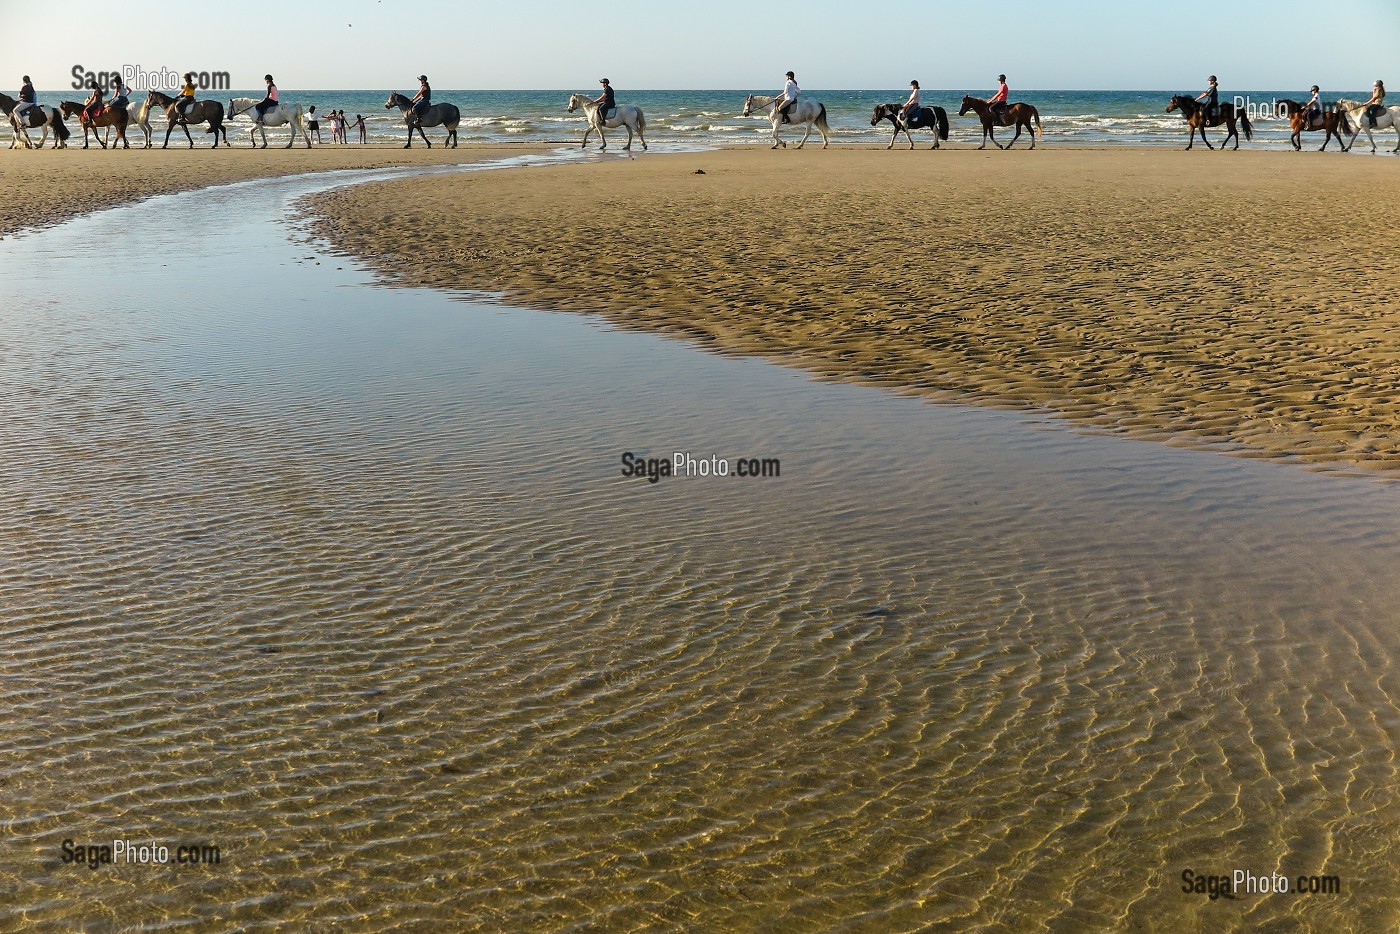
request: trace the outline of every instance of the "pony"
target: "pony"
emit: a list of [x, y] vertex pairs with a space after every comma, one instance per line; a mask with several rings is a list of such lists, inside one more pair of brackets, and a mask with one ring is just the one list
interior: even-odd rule
[[[1371, 153], [1377, 152], [1370, 122], [1365, 113], [1367, 108], [1361, 103], [1345, 99], [1338, 99], [1336, 106], [1344, 111], [1358, 126], [1352, 133], [1350, 143], [1354, 145], [1356, 138], [1363, 129], [1371, 143]], [[1397, 137], [1397, 145], [1391, 152], [1400, 152], [1400, 106], [1385, 107], [1377, 117], [1375, 129], [1393, 128]]]
[[595, 103], [585, 94], [571, 94], [567, 109], [567, 113], [573, 113], [581, 108], [587, 124], [581, 147], [586, 148], [588, 138], [591, 132], [596, 131], [601, 141], [600, 149], [607, 150], [606, 138], [603, 131], [605, 127], [611, 128], [626, 127], [628, 134], [628, 141], [623, 150], [630, 150], [634, 135], [638, 138], [644, 151], [648, 148], [644, 135], [646, 124], [643, 112], [635, 105], [618, 105], [613, 108], [613, 116], [603, 119], [600, 113], [603, 105]]
[[309, 134], [305, 128], [303, 110], [299, 103], [286, 108], [280, 101], [267, 109], [260, 123], [254, 118], [254, 109], [261, 99], [239, 97], [231, 99], [227, 110], [229, 123], [240, 114], [248, 114], [254, 121], [250, 127], [250, 145], [257, 147], [256, 134], [261, 133], [263, 150], [267, 148], [266, 126], [277, 127], [290, 124], [288, 143], [284, 148], [291, 148], [299, 135], [304, 139], [307, 149], [311, 147]]
[[426, 146], [431, 147], [431, 143], [423, 132], [423, 127], [443, 126], [448, 132], [444, 145], [449, 145], [453, 148], [457, 148], [457, 132], [461, 117], [459, 107], [449, 103], [432, 104], [421, 116], [414, 113], [411, 99], [397, 92], [390, 92], [384, 107], [387, 111], [396, 107], [403, 113], [408, 130], [408, 140], [403, 148], [411, 148], [412, 134], [416, 127]]
[[[59, 108], [65, 119], [77, 116], [84, 131], [84, 149], [89, 148], [88, 136], [90, 132], [103, 149], [107, 149], [107, 142], [97, 132], [99, 127], [116, 128], [118, 140], [124, 148], [129, 148], [126, 136], [129, 114], [126, 106], [114, 108], [106, 105], [95, 119], [89, 119], [85, 105], [79, 102], [62, 101]], [[116, 140], [111, 147], [116, 149]]]
[[1206, 106], [1188, 95], [1174, 95], [1164, 112], [1180, 111], [1187, 124], [1191, 129], [1191, 135], [1186, 150], [1192, 149], [1196, 133], [1199, 132], [1202, 140], [1209, 149], [1214, 149], [1206, 137], [1205, 129], [1227, 123], [1228, 131], [1221, 147], [1222, 152], [1232, 136], [1235, 141], [1234, 150], [1238, 150], [1240, 142], [1236, 126], [1237, 120], [1243, 128], [1246, 140], [1252, 140], [1252, 126], [1244, 109], [1237, 110], [1232, 102], [1219, 103], [1215, 117], [1208, 117]]
[[1336, 136], [1343, 152], [1347, 151], [1348, 147], [1341, 133], [1350, 132], [1350, 128], [1345, 110], [1324, 109], [1320, 115], [1321, 119], [1315, 126], [1304, 125], [1307, 121], [1303, 113], [1303, 104], [1290, 99], [1275, 100], [1275, 113], [1289, 118], [1292, 133], [1289, 141], [1296, 151], [1301, 151], [1301, 134], [1306, 131], [1325, 130], [1326, 134], [1323, 144], [1319, 151], [1325, 150], [1332, 137]]
[[[54, 134], [54, 148], [66, 148], [66, 142], [71, 135], [63, 120], [63, 116], [57, 108], [33, 105], [25, 113], [22, 121], [16, 118], [14, 112], [18, 105], [16, 99], [0, 92], [0, 111], [9, 119], [13, 132], [10, 149], [19, 148], [21, 138], [25, 149], [42, 148], [47, 139], [51, 128]], [[28, 128], [42, 128], [43, 134], [37, 147], [27, 133]]]
[[[958, 115], [963, 117], [970, 111], [975, 111], [981, 120], [983, 133], [982, 144], [977, 148], [984, 149], [988, 138], [1000, 149], [1010, 149], [1019, 138], [1023, 128], [1029, 133], [1032, 151], [1036, 146], [1036, 135], [1038, 131], [1043, 141], [1043, 131], [1037, 109], [1031, 105], [1021, 102], [1010, 105], [1002, 114], [998, 115], [986, 100], [964, 95]], [[994, 135], [994, 127], [999, 126], [1005, 127], [1014, 125], [1016, 132], [1011, 141], [1005, 147], [996, 141]]]
[[[143, 132], [145, 140], [144, 149], [152, 148], [152, 130], [149, 121], [150, 102], [148, 97], [140, 100], [130, 101], [127, 106], [128, 117], [127, 124], [128, 130], [133, 124], [138, 126]], [[105, 134], [106, 140], [110, 141], [112, 127], [108, 126]]]
[[187, 127], [191, 123], [209, 123], [206, 133], [214, 133], [214, 149], [218, 148], [221, 135], [225, 144], [229, 145], [224, 124], [225, 111], [221, 102], [210, 100], [196, 101], [189, 106], [186, 113], [182, 115], [177, 108], [177, 99], [158, 91], [153, 90], [148, 93], [147, 104], [159, 106], [165, 111], [168, 123], [166, 136], [162, 148], [167, 148], [170, 135], [177, 124], [185, 131], [190, 149], [194, 148], [192, 138]]
[[[814, 125], [823, 137], [823, 149], [828, 148], [830, 128], [827, 121], [827, 112], [823, 103], [799, 99], [789, 110], [788, 121], [795, 125], [805, 124], [805, 133], [796, 148], [801, 149], [807, 141]], [[783, 122], [777, 97], [748, 95], [741, 115], [749, 118], [754, 112], [773, 107], [769, 119], [772, 127], [773, 149], [786, 148], [786, 143], [779, 138], [779, 128]]]
[[870, 125], [875, 128], [882, 120], [888, 120], [895, 126], [888, 149], [892, 149], [899, 133], [903, 131], [909, 141], [909, 148], [914, 150], [914, 143], [908, 129], [930, 128], [934, 134], [932, 149], [940, 149], [940, 140], [947, 140], [949, 135], [949, 124], [946, 109], [939, 107], [921, 107], [916, 109], [906, 124], [900, 121], [901, 104], [883, 104], [875, 106]]

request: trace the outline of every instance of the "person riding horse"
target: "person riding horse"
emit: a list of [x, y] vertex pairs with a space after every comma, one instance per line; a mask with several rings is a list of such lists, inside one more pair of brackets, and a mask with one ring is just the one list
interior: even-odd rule
[[431, 89], [426, 75], [421, 75], [417, 77], [421, 85], [418, 92], [411, 101], [412, 107], [411, 113], [420, 120], [422, 116], [431, 106]]
[[195, 103], [196, 88], [194, 82], [194, 73], [184, 73], [184, 83], [174, 105], [176, 112], [181, 118], [185, 117], [189, 108]]
[[605, 123], [609, 116], [616, 108], [615, 91], [607, 77], [598, 79], [603, 89], [599, 96], [590, 103], [599, 105], [598, 118], [600, 124]]
[[1206, 101], [1206, 116], [1208, 120], [1214, 120], [1218, 113], [1219, 108], [1217, 76], [1210, 74], [1208, 88], [1195, 98], [1196, 102]]
[[265, 79], [267, 87], [265, 98], [253, 106], [256, 113], [255, 122], [259, 124], [263, 123], [266, 111], [277, 106], [279, 93], [271, 74], [266, 74]]
[[785, 73], [785, 84], [782, 92], [778, 95], [777, 108], [780, 119], [780, 123], [785, 124], [791, 122], [790, 117], [791, 108], [797, 103], [801, 92], [795, 80], [795, 73], [790, 70]]
[[1323, 109], [1320, 99], [1320, 87], [1315, 84], [1310, 89], [1310, 97], [1301, 110], [1304, 128], [1312, 128], [1314, 117], [1321, 119], [1323, 113]]
[[918, 80], [911, 80], [910, 84], [911, 92], [909, 98], [900, 110], [900, 120], [906, 127], [917, 115], [921, 105], [921, 92]]
[[89, 123], [94, 123], [101, 114], [104, 108], [104, 94], [100, 84], [95, 80], [89, 83], [90, 93], [84, 105], [84, 116]]
[[129, 105], [129, 96], [130, 88], [126, 85], [118, 73], [114, 79], [115, 85], [113, 91], [113, 96], [108, 106], [112, 108], [127, 108]]
[[998, 89], [988, 103], [999, 122], [1005, 122], [1006, 115], [1009, 107], [1009, 89], [1005, 74], [999, 74], [997, 79], [999, 85]]
[[23, 119], [27, 110], [37, 105], [36, 93], [29, 76], [25, 74], [22, 78], [22, 85], [18, 95], [18, 102], [13, 112], [13, 117], [16, 122], [23, 126]]
[[1373, 87], [1372, 97], [1363, 105], [1366, 109], [1365, 114], [1372, 129], [1377, 128], [1377, 119], [1384, 111], [1384, 100], [1386, 92], [1382, 81], [1378, 78]]

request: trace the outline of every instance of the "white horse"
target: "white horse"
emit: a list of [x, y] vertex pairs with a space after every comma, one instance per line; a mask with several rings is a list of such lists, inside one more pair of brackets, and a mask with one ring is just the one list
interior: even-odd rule
[[[825, 105], [819, 102], [799, 99], [791, 108], [788, 115], [789, 121], [794, 125], [805, 124], [806, 132], [796, 148], [801, 149], [807, 142], [814, 124], [823, 137], [823, 150], [829, 145], [829, 129]], [[783, 124], [778, 105], [779, 99], [775, 97], [749, 95], [746, 100], [742, 114], [746, 118], [755, 112], [771, 107], [773, 112], [768, 116], [772, 127], [773, 149], [787, 146], [779, 137], [779, 127]]]
[[602, 143], [600, 149], [607, 149], [606, 138], [603, 131], [604, 127], [611, 128], [625, 127], [628, 132], [628, 141], [622, 150], [630, 150], [634, 134], [640, 141], [644, 151], [648, 148], [644, 135], [646, 124], [642, 111], [634, 105], [618, 105], [613, 108], [614, 116], [601, 120], [599, 114], [602, 105], [594, 103], [586, 94], [572, 94], [569, 101], [567, 112], [572, 113], [582, 108], [587, 124], [581, 147], [585, 149], [590, 133], [596, 131]]
[[[1354, 145], [1356, 138], [1363, 129], [1371, 143], [1371, 153], [1376, 152], [1376, 146], [1369, 120], [1365, 113], [1367, 108], [1361, 103], [1345, 99], [1338, 99], [1336, 106], [1343, 109], [1356, 125], [1356, 129], [1352, 134], [1350, 144]], [[1375, 129], [1391, 128], [1396, 132], [1397, 140], [1396, 147], [1390, 152], [1400, 152], [1400, 106], [1386, 107], [1377, 118]]]
[[[131, 126], [135, 125], [140, 127], [145, 137], [144, 149], [152, 148], [152, 130], [149, 120], [149, 98], [144, 98], [140, 100], [129, 100], [127, 108], [128, 112], [128, 133]], [[109, 126], [106, 130], [104, 143], [109, 142], [113, 128]]]
[[309, 133], [306, 129], [301, 103], [286, 106], [280, 101], [267, 109], [260, 124], [256, 119], [255, 107], [262, 98], [232, 98], [229, 103], [228, 116], [230, 121], [238, 115], [246, 114], [253, 122], [250, 128], [250, 145], [257, 147], [256, 134], [261, 134], [262, 144], [261, 148], [267, 148], [266, 126], [276, 127], [291, 124], [288, 142], [284, 148], [291, 148], [299, 135], [304, 139], [307, 148], [311, 148]]
[[[67, 139], [71, 135], [64, 122], [61, 111], [57, 108], [39, 105], [33, 105], [25, 111], [22, 119], [16, 117], [14, 112], [17, 107], [17, 102], [6, 94], [0, 94], [0, 111], [7, 117], [13, 132], [10, 149], [20, 148], [21, 140], [24, 149], [42, 149], [52, 128], [54, 135], [54, 148], [67, 148]], [[42, 138], [36, 147], [27, 131], [31, 128], [37, 129], [42, 128]], [[43, 122], [34, 122], [37, 117]]]

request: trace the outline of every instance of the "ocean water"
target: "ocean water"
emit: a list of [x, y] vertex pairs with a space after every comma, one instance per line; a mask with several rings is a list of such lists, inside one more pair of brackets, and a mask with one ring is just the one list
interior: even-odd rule
[[[1015, 91], [1012, 98], [1036, 105], [1042, 116], [1046, 142], [1088, 146], [1184, 146], [1187, 132], [1181, 116], [1164, 112], [1173, 93], [1199, 93], [1199, 87], [1171, 91]], [[584, 129], [581, 115], [565, 112], [570, 90], [488, 91], [435, 89], [435, 100], [456, 103], [464, 114], [458, 137], [465, 143], [552, 143], [578, 141]], [[634, 90], [623, 87], [618, 90], [618, 101], [642, 107], [648, 123], [649, 142], [727, 145], [760, 142], [771, 130], [762, 116], [741, 117], [746, 90]], [[885, 143], [890, 139], [889, 124], [873, 129], [869, 123], [875, 104], [904, 101], [908, 90], [807, 90], [803, 96], [826, 103], [836, 143]], [[400, 114], [384, 110], [389, 89], [304, 91], [289, 88], [282, 91], [284, 99], [317, 106], [319, 113], [342, 108], [351, 118], [364, 113], [371, 143], [389, 143], [406, 135]], [[980, 128], [975, 115], [955, 116], [963, 94], [990, 97], [991, 88], [925, 91], [925, 103], [947, 108], [951, 122], [952, 143], [980, 143]], [[1267, 116], [1257, 121], [1257, 145], [1284, 145], [1289, 131], [1285, 120]], [[1221, 98], [1231, 100], [1237, 93], [1260, 106], [1279, 98], [1307, 99], [1302, 89], [1237, 92], [1227, 89]], [[76, 91], [41, 93], [41, 100], [51, 103], [74, 97]], [[1339, 91], [1325, 96], [1365, 100], [1368, 91]], [[261, 96], [261, 89], [221, 92], [217, 97]], [[576, 91], [595, 95], [597, 87], [579, 87]], [[752, 93], [773, 94], [774, 88], [755, 88]], [[1223, 138], [1223, 130], [1211, 131], [1212, 140]], [[412, 86], [395, 89], [412, 94]], [[246, 128], [245, 117], [235, 123]]]

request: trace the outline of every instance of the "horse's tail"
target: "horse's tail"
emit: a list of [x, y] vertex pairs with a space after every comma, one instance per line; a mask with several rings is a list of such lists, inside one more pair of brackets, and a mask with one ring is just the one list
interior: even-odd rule
[[70, 139], [71, 133], [66, 126], [61, 112], [57, 108], [53, 108], [51, 121], [55, 135], [61, 142]]
[[639, 132], [644, 132], [646, 128], [646, 122], [644, 114], [639, 107], [637, 110], [637, 126]]
[[937, 130], [939, 138], [944, 141], [949, 140], [949, 122], [946, 110], [941, 107], [935, 107], [934, 110], [937, 123]]
[[1352, 133], [1346, 108], [1342, 107], [1336, 107], [1335, 110], [1339, 117], [1342, 131], [1346, 133]]
[[825, 130], [830, 130], [827, 121], [827, 112], [824, 103], [819, 103], [819, 112], [814, 121], [818, 127]]
[[1253, 137], [1252, 132], [1252, 126], [1244, 109], [1240, 109], [1239, 114], [1243, 130], [1247, 141], [1251, 141]]
[[1044, 136], [1039, 114], [1036, 108], [1032, 107], [1031, 110], [1035, 123], [1036, 129], [1041, 141], [1043, 142]]

